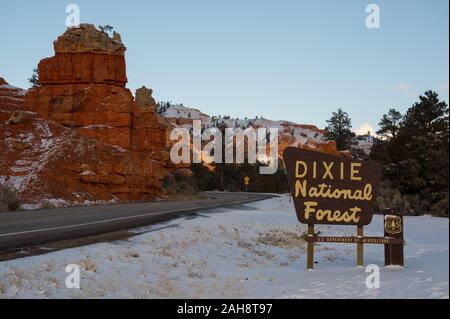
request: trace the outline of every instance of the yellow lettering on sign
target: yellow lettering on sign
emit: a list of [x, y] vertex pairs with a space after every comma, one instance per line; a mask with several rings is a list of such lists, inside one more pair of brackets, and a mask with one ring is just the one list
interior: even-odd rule
[[316, 207], [318, 205], [317, 202], [305, 202], [305, 209], [304, 211], [305, 219], [309, 220], [310, 214], [315, 212], [315, 209], [311, 207]]
[[316, 179], [317, 173], [316, 175], [317, 171], [317, 164], [315, 160], [313, 163], [313, 178]]
[[312, 214], [315, 214], [315, 219], [318, 221], [334, 222], [357, 223], [360, 219], [358, 215], [362, 210], [358, 207], [355, 206], [347, 211], [342, 212], [339, 210], [331, 211], [333, 210], [328, 210], [316, 209], [319, 203], [315, 202], [309, 201], [304, 203], [305, 207], [304, 212], [305, 219], [309, 220]]
[[[303, 161], [296, 161], [296, 167], [295, 174], [296, 178], [301, 178], [305, 176], [306, 176], [307, 172], [307, 164]], [[301, 174], [299, 174], [299, 165], [302, 165], [304, 169], [303, 173]]]
[[[351, 163], [350, 178], [352, 180], [361, 180], [361, 178], [360, 176], [356, 176], [356, 174], [359, 174], [359, 167], [361, 167], [361, 163]], [[358, 168], [358, 169], [356, 168], [357, 166]]]
[[307, 181], [305, 180], [302, 182], [301, 182], [298, 180], [297, 179], [295, 186], [295, 197], [299, 197], [299, 195], [300, 193], [302, 197], [306, 197], [307, 193], [306, 194]]
[[364, 189], [357, 189], [353, 191], [350, 189], [332, 189], [330, 185], [324, 183], [320, 184], [316, 187], [312, 186], [308, 188], [308, 185], [306, 180], [301, 181], [297, 180], [295, 184], [295, 197], [302, 197], [335, 199], [345, 199], [367, 201], [371, 201], [373, 196], [372, 191], [372, 185], [369, 183], [365, 184]]
[[335, 162], [330, 162], [327, 166], [327, 163], [325, 162], [323, 162], [324, 168], [325, 168], [325, 172], [322, 178], [325, 179], [328, 175], [330, 179], [333, 179], [333, 177], [331, 173], [331, 168], [333, 167], [334, 163]]
[[370, 201], [372, 198], [372, 185], [369, 183], [368, 182], [365, 186], [364, 191], [364, 197], [365, 199]]

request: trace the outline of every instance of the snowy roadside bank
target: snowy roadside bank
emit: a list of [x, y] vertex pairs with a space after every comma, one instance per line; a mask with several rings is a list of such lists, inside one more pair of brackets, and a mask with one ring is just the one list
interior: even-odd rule
[[[384, 268], [383, 245], [365, 245], [365, 264], [379, 264], [381, 272], [381, 288], [368, 290], [365, 285], [367, 274], [364, 268], [355, 267], [356, 245], [338, 244], [317, 244], [315, 271], [305, 272], [306, 263], [305, 242], [300, 238], [306, 227], [298, 223], [293, 206], [287, 195], [232, 208], [224, 208], [202, 213], [196, 218], [179, 219], [144, 229], [136, 229], [137, 235], [127, 240], [97, 244], [4, 262], [0, 262], [0, 298], [347, 298], [449, 298], [449, 220], [443, 218], [421, 217], [405, 217], [405, 224], [405, 269]], [[69, 289], [65, 287], [66, 269], [67, 264], [78, 264], [81, 268], [81, 289]], [[355, 227], [317, 226], [326, 235], [355, 235]], [[383, 235], [382, 216], [374, 216], [372, 224], [365, 228], [365, 235]]]

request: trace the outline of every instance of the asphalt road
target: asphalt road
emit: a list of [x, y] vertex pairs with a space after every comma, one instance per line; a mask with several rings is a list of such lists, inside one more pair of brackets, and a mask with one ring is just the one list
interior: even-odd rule
[[38, 245], [63, 240], [74, 239], [143, 226], [160, 222], [209, 209], [247, 203], [272, 197], [272, 195], [247, 193], [225, 193], [207, 192], [207, 199], [176, 201], [147, 202], [107, 205], [76, 207], [0, 213], [0, 251], [10, 249]]

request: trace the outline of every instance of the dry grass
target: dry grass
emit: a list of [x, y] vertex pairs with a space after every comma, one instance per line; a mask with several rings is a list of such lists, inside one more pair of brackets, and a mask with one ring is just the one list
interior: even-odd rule
[[157, 298], [174, 298], [181, 297], [185, 294], [180, 293], [176, 286], [174, 285], [173, 280], [169, 279], [166, 275], [165, 271], [164, 270], [159, 273], [159, 278], [157, 283], [156, 286], [155, 295], [156, 293]]
[[120, 278], [117, 278], [117, 276], [111, 276], [107, 278], [102, 280], [101, 280], [99, 284], [95, 286], [98, 288], [94, 290], [94, 294], [95, 294], [101, 297], [104, 297], [106, 293], [112, 294], [116, 294], [119, 293], [121, 285]]
[[200, 279], [204, 277], [203, 276], [199, 270], [195, 268], [193, 263], [190, 263], [187, 268], [187, 273], [188, 277], [192, 278], [196, 278]]
[[57, 267], [55, 263], [56, 262], [50, 261], [49, 261], [45, 263], [40, 267], [46, 272], [52, 272], [56, 271]]
[[29, 275], [27, 274], [23, 271], [19, 269], [15, 268], [11, 268], [9, 272], [6, 277], [7, 277], [6, 280], [9, 287], [15, 287], [20, 290], [23, 286], [23, 281], [29, 279]]
[[278, 247], [288, 249], [305, 249], [306, 245], [305, 240], [301, 237], [301, 233], [296, 231], [291, 231], [279, 229], [269, 229], [264, 232], [260, 232], [256, 240], [257, 242], [265, 245]]
[[125, 253], [125, 257], [130, 258], [139, 258], [140, 256], [138, 252], [134, 250], [130, 250]]
[[172, 251], [172, 245], [169, 243], [165, 243], [167, 244], [164, 244], [159, 247], [158, 248], [156, 253], [160, 256], [163, 256], [175, 259], [176, 258], [176, 254]]
[[88, 272], [96, 273], [97, 272], [97, 268], [95, 262], [88, 258], [86, 258], [84, 259], [79, 261], [78, 264], [83, 269]]
[[342, 260], [343, 258], [337, 254], [335, 253], [330, 253], [326, 255], [325, 258], [327, 261], [334, 262], [338, 260]]
[[220, 285], [216, 286], [215, 291], [219, 292], [222, 297], [225, 298], [245, 298], [246, 294], [245, 289], [241, 282], [233, 278], [228, 278]]
[[147, 299], [151, 298], [151, 294], [153, 293], [153, 290], [151, 286], [147, 283], [142, 283], [138, 282], [136, 283], [132, 283], [128, 288], [128, 292], [132, 295], [134, 299]]
[[54, 288], [61, 288], [60, 283], [58, 279], [52, 276], [48, 276], [46, 279], [49, 284], [50, 282], [50, 285]]

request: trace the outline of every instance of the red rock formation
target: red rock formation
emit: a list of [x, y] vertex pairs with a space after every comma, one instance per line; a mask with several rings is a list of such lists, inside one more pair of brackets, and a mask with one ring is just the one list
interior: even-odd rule
[[98, 31], [93, 25], [87, 24], [81, 24], [79, 28], [70, 28], [54, 42], [55, 57], [44, 59], [39, 63], [39, 81], [41, 85], [45, 85], [49, 84], [102, 83], [112, 84], [124, 87], [127, 82], [125, 66], [125, 59], [124, 54], [126, 49], [120, 40], [114, 38], [110, 38], [107, 33]]
[[78, 28], [70, 28], [54, 42], [55, 56], [50, 58], [43, 59], [38, 65], [40, 86], [31, 90], [27, 96], [27, 104], [42, 117], [73, 128], [79, 128], [81, 135], [125, 148], [129, 148], [131, 143], [131, 123], [134, 106], [132, 93], [124, 87], [127, 81], [126, 76], [124, 52], [127, 48], [119, 41], [109, 37], [106, 33], [98, 31], [93, 25], [83, 24]]
[[121, 86], [125, 86], [127, 81], [125, 73], [125, 61], [123, 55], [116, 55], [104, 53], [58, 53], [53, 57], [42, 60], [39, 64], [39, 73], [43, 75], [39, 77], [40, 84], [46, 85], [50, 84], [97, 83], [106, 83]]
[[167, 131], [166, 133], [167, 126], [163, 120], [156, 113], [156, 109], [157, 105], [152, 96], [153, 91], [144, 87], [136, 90], [135, 104], [134, 105], [132, 120], [133, 121], [132, 142], [133, 148], [137, 150], [143, 150], [159, 152], [166, 145], [167, 135]]
[[[151, 90], [143, 88], [136, 92], [136, 104], [129, 89], [125, 88], [127, 80], [125, 69], [124, 46], [117, 35], [111, 38], [91, 25], [82, 24], [79, 28], [70, 28], [54, 42], [55, 56], [39, 62], [39, 86], [28, 91], [24, 105], [36, 113], [16, 114], [21, 121], [7, 121], [2, 123], [0, 138], [5, 140], [1, 145], [0, 184], [7, 184], [17, 189], [22, 197], [29, 203], [37, 203], [44, 198], [58, 198], [73, 204], [85, 201], [105, 201], [152, 200], [165, 194], [160, 184], [164, 176], [163, 159], [168, 157], [163, 151], [166, 138], [166, 127], [155, 112], [155, 102], [151, 96]], [[17, 109], [17, 105], [9, 107], [9, 111]], [[14, 115], [9, 113], [5, 118], [9, 118]]]
[[73, 128], [79, 128], [83, 136], [95, 138], [110, 144], [117, 145], [127, 149], [130, 146], [131, 138], [131, 113], [133, 106], [133, 98], [131, 93], [128, 89], [106, 84], [79, 84], [49, 85], [44, 84], [35, 89], [30, 90], [27, 96], [27, 104], [43, 118], [48, 119]]
[[125, 87], [126, 80], [124, 52], [127, 48], [116, 38], [110, 38], [106, 33], [98, 31], [93, 25], [82, 24], [79, 28], [70, 28], [54, 42], [55, 56], [42, 60], [39, 64], [39, 87], [30, 91], [27, 97], [27, 102], [41, 117], [55, 121], [63, 125], [79, 129], [81, 135], [99, 140], [109, 144], [131, 149], [159, 152], [164, 143], [165, 137], [165, 127], [155, 113], [156, 104], [151, 95], [151, 90], [146, 91], [142, 89], [138, 90], [135, 105], [131, 92]]
[[0, 109], [4, 111], [25, 110], [26, 108], [24, 101], [26, 92], [27, 91], [10, 85], [0, 76]]
[[160, 184], [164, 171], [160, 165], [144, 152], [130, 152], [109, 144], [98, 142], [92, 139], [83, 137], [75, 130], [39, 118], [32, 113], [25, 121], [14, 125], [0, 122], [0, 163], [0, 184], [12, 187], [18, 192], [23, 202], [39, 207], [43, 199], [55, 199], [57, 204], [65, 205], [74, 204], [87, 204], [95, 202], [113, 202], [135, 200], [150, 200], [164, 195]]

